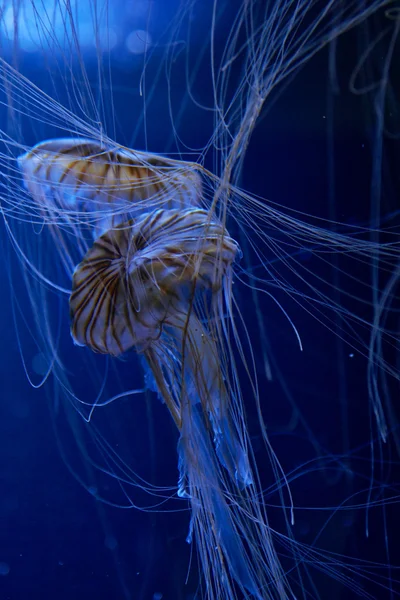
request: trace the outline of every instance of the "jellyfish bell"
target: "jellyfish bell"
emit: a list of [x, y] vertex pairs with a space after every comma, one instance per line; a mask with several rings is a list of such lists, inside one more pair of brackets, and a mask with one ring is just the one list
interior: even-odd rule
[[221, 288], [223, 276], [230, 268], [238, 252], [238, 245], [225, 231], [221, 223], [211, 220], [207, 212], [199, 209], [179, 210], [160, 210], [143, 214], [138, 219], [120, 225], [104, 234], [95, 242], [75, 271], [72, 283], [72, 293], [70, 298], [71, 330], [74, 341], [79, 344], [89, 346], [95, 351], [116, 356], [134, 346], [144, 348], [160, 336], [162, 326], [173, 325], [181, 320], [186, 311], [183, 305], [194, 290], [209, 289], [215, 292]]
[[23, 175], [24, 184], [39, 207], [51, 218], [70, 219], [90, 225], [94, 239], [112, 227], [116, 226], [142, 211], [157, 208], [180, 208], [202, 206], [202, 184], [199, 168], [194, 165], [145, 152], [135, 151], [110, 143], [81, 138], [62, 138], [41, 142], [18, 158], [18, 165]]

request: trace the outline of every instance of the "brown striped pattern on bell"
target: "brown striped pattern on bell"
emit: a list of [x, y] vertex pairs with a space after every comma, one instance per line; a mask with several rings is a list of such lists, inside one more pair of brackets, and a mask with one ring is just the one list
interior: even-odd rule
[[220, 289], [223, 277], [238, 253], [238, 246], [221, 223], [211, 220], [207, 212], [199, 209], [183, 210], [156, 210], [109, 231], [96, 240], [74, 272], [70, 301], [71, 331], [74, 341], [79, 345], [85, 345], [98, 352], [118, 355], [134, 346], [138, 349], [145, 349], [160, 335], [162, 326], [178, 314], [186, 310], [185, 305], [192, 292], [202, 289], [210, 289], [214, 292]]
[[[19, 167], [22, 171], [25, 185], [33, 197], [41, 206], [83, 212], [111, 211], [116, 208], [120, 212], [124, 207], [130, 214], [125, 219], [135, 216], [135, 209], [146, 210], [196, 207], [201, 205], [202, 183], [196, 164], [166, 158], [145, 152], [130, 150], [117, 145], [102, 144], [94, 140], [75, 138], [67, 138], [43, 141], [18, 158]], [[110, 221], [110, 227], [121, 222], [118, 218], [117, 223]]]

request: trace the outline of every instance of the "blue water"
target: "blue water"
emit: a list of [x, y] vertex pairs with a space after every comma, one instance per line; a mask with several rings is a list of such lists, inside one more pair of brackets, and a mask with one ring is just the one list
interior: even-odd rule
[[[0, 326], [1, 347], [0, 374], [0, 600], [54, 600], [201, 600], [196, 552], [186, 543], [190, 512], [149, 512], [112, 507], [95, 499], [100, 493], [123, 504], [115, 484], [86, 465], [74, 440], [66, 410], [54, 395], [51, 377], [43, 388], [33, 389], [24, 375], [13, 320], [8, 281], [8, 269], [17, 274], [12, 286], [24, 313], [29, 303], [18, 275], [17, 259], [8, 246], [3, 225], [1, 233], [5, 261], [0, 263], [0, 280], [4, 282]], [[371, 423], [367, 406], [366, 359], [352, 349], [345, 334], [341, 341], [281, 292], [275, 291], [298, 328], [305, 348], [301, 354], [290, 326], [275, 304], [266, 297], [259, 299], [273, 362], [274, 381], [266, 380], [258, 322], [251, 320], [250, 329], [262, 393], [262, 408], [273, 446], [286, 473], [316, 458], [315, 439], [328, 455], [341, 456], [330, 465], [306, 474], [291, 483], [296, 505], [333, 507], [354, 494], [354, 503], [365, 502], [371, 474], [369, 446]], [[342, 94], [334, 96], [328, 74], [328, 50], [313, 59], [287, 88], [254, 132], [245, 161], [240, 186], [288, 207], [346, 223], [369, 223], [372, 125], [365, 98], [352, 95], [346, 85], [349, 73], [345, 57], [357, 38], [351, 36], [338, 53]], [[134, 462], [133, 467], [154, 484], [175, 485], [178, 478], [176, 448], [177, 437], [172, 421], [154, 393], [135, 397], [113, 406], [115, 420], [110, 428], [112, 443]], [[302, 510], [295, 512], [294, 535], [301, 541], [360, 559], [396, 564], [400, 556], [397, 538], [390, 533], [396, 522], [396, 506], [369, 512], [369, 539], [365, 535], [367, 510], [340, 511], [323, 527], [332, 511]], [[134, 129], [143, 106], [137, 83], [137, 69], [129, 67], [127, 61], [113, 63], [117, 141], [143, 148], [146, 144], [143, 128]], [[167, 105], [156, 99], [147, 133], [147, 150], [174, 151]], [[400, 475], [397, 457], [386, 445], [375, 463], [377, 482], [387, 485], [390, 496]], [[204, 113], [204, 122], [191, 118], [189, 110], [178, 125], [194, 148], [203, 146], [213, 122], [209, 114]], [[316, 571], [310, 570], [321, 599], [355, 599], [354, 592]], [[40, 86], [49, 87], [49, 76], [40, 57], [27, 53], [21, 57], [24, 73]], [[46, 368], [46, 360], [37, 353], [24, 327], [20, 339], [30, 363], [26, 366], [37, 381]], [[264, 456], [254, 406], [248, 404], [248, 421], [256, 456]], [[69, 339], [67, 313], [62, 323], [62, 353], [73, 362], [72, 353], [78, 351]], [[141, 375], [131, 372], [128, 358], [119, 371], [127, 386], [142, 385]], [[24, 135], [28, 145], [52, 134], [36, 122]], [[94, 396], [83, 369], [73, 375], [82, 395]], [[300, 259], [310, 269], [327, 276], [308, 250]], [[386, 158], [389, 175], [399, 147], [388, 141]], [[262, 481], [266, 488], [274, 482], [266, 461], [259, 464]], [[386, 194], [384, 213], [397, 209], [394, 187], [400, 182], [394, 178], [393, 194]], [[391, 598], [390, 592], [372, 584], [368, 590], [375, 599]], [[270, 508], [270, 522], [278, 530], [283, 526], [280, 510]], [[243, 311], [252, 306], [250, 291], [239, 291]], [[339, 275], [338, 284], [358, 293], [359, 287]], [[79, 473], [89, 490], [83, 487], [66, 467], [66, 462]], [[204, 78], [204, 100], [209, 99], [207, 75], [200, 70], [197, 77]], [[69, 102], [59, 80], [56, 88], [60, 102]], [[266, 496], [270, 505], [280, 505], [277, 493]], [[360, 317], [371, 319], [371, 311], [367, 305]], [[88, 67], [88, 78], [94, 77], [96, 62]], [[368, 280], [368, 266], [356, 273]], [[135, 438], [130, 440], [130, 418], [134, 424]], [[127, 90], [132, 77], [136, 83], [131, 91]], [[79, 419], [71, 410], [74, 427]], [[375, 497], [383, 497], [382, 486]]]

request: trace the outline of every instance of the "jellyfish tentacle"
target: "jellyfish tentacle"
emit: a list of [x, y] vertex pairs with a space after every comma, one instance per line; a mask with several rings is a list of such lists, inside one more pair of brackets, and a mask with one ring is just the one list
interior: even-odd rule
[[225, 594], [229, 591], [230, 597], [235, 598], [230, 577], [234, 579], [242, 589], [260, 600], [264, 597], [258, 588], [247, 552], [236, 528], [232, 511], [236, 509], [234, 504], [228, 505], [226, 490], [221, 485], [220, 471], [213, 451], [205, 416], [199, 404], [187, 408], [188, 414], [183, 411], [182, 428], [178, 448], [180, 472], [181, 496], [190, 498], [192, 514], [188, 538], [189, 543], [195, 530], [206, 528], [213, 534], [207, 548], [200, 549], [204, 565], [213, 565], [213, 582], [207, 581], [206, 585], [212, 586], [224, 581], [226, 585]]
[[182, 349], [182, 355], [186, 364], [185, 375], [185, 388], [190, 391], [191, 404], [201, 403], [203, 414], [207, 416], [209, 427], [212, 431], [216, 454], [222, 466], [227, 470], [231, 477], [241, 488], [251, 484], [253, 480], [246, 450], [240, 442], [238, 431], [230, 416], [231, 399], [228, 394], [223, 373], [222, 373], [217, 345], [195, 314], [191, 313], [184, 320], [178, 316], [174, 316], [174, 329], [170, 332], [181, 346], [186, 348], [186, 354]]
[[[245, 485], [249, 486], [252, 482], [251, 472], [246, 453], [234, 436], [229, 419], [228, 406], [215, 412], [209, 402], [222, 406], [222, 401], [217, 399], [218, 391], [222, 387], [217, 363], [210, 360], [209, 338], [205, 341], [203, 332], [198, 348], [193, 345], [200, 332], [199, 323], [196, 317], [190, 316], [190, 326], [185, 328], [186, 343], [182, 352], [182, 334], [184, 317], [182, 313], [179, 319], [174, 315], [174, 328], [170, 324], [156, 344], [156, 358], [152, 347], [144, 353], [152, 369], [159, 388], [164, 395], [167, 406], [179, 411], [180, 419], [179, 425], [180, 435], [177, 448], [179, 477], [178, 484], [178, 495], [190, 501], [192, 513], [187, 540], [190, 544], [195, 534], [197, 540], [203, 540], [205, 530], [209, 538], [206, 545], [200, 544], [199, 549], [205, 572], [212, 570], [212, 583], [207, 579], [206, 585], [211, 597], [236, 598], [232, 582], [234, 580], [244, 592], [260, 600], [265, 599], [251, 565], [251, 553], [246, 550], [238, 531], [240, 507], [236, 505], [235, 492], [239, 480], [237, 460], [238, 454], [242, 464], [246, 464], [246, 472], [240, 474], [239, 490]], [[211, 417], [212, 412], [224, 415], [224, 419], [219, 421], [218, 430], [229, 429], [230, 458], [219, 453]], [[166, 341], [175, 345], [173, 364], [163, 351]], [[175, 367], [182, 372], [182, 382], [179, 387], [174, 384], [176, 376]], [[224, 591], [218, 590], [218, 582], [225, 581]], [[245, 506], [244, 510], [251, 514], [251, 506]], [[231, 476], [226, 480], [225, 469]]]

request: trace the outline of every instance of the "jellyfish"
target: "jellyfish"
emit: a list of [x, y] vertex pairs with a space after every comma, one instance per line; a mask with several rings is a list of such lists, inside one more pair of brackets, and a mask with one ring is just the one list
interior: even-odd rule
[[[41, 53], [51, 61], [50, 90], [44, 91], [25, 77], [17, 56], [0, 59], [0, 87], [10, 122], [1, 131], [1, 213], [10, 244], [19, 264], [7, 267], [13, 296], [14, 320], [28, 331], [38, 352], [47, 359], [38, 387], [53, 380], [52, 414], [67, 414], [88, 478], [72, 467], [60, 443], [64, 463], [98, 501], [156, 511], [170, 501], [190, 511], [187, 539], [200, 563], [200, 597], [207, 599], [329, 597], [311, 570], [320, 571], [361, 595], [371, 579], [371, 564], [345, 556], [344, 543], [337, 552], [325, 551], [320, 538], [343, 512], [386, 507], [385, 474], [374, 472], [378, 454], [396, 426], [390, 401], [390, 379], [399, 380], [392, 353], [398, 342], [396, 297], [399, 257], [398, 232], [388, 215], [389, 227], [380, 220], [344, 224], [334, 210], [320, 217], [309, 214], [299, 204], [287, 205], [245, 189], [246, 175], [269, 178], [268, 129], [263, 129], [263, 143], [248, 160], [258, 125], [267, 117], [297, 73], [320, 49], [329, 48], [330, 77], [335, 80], [335, 47], [338, 37], [385, 8], [387, 2], [376, 0], [365, 5], [353, 2], [235, 2], [237, 12], [211, 1], [201, 51], [197, 51], [196, 3], [181, 4], [169, 25], [167, 47], [163, 36], [145, 51], [139, 77], [118, 79], [99, 35], [103, 11], [92, 10], [95, 44], [86, 61], [79, 10], [55, 0], [53, 9], [35, 20]], [[370, 390], [357, 392], [371, 415], [371, 473], [361, 498], [347, 485], [344, 499], [328, 498], [318, 507], [319, 490], [309, 489], [312, 497], [303, 512], [291, 489], [319, 472], [329, 481], [358, 475], [348, 465], [368, 461], [359, 449], [328, 450], [329, 441], [314, 434], [290, 388], [302, 387], [301, 370], [294, 383], [286, 381], [279, 364], [291, 361], [285, 348], [310, 353], [309, 318], [335, 334], [339, 344], [368, 362]], [[178, 465], [173, 486], [155, 486], [138, 474], [93, 421], [103, 406], [113, 408], [110, 430], [121, 417], [121, 399], [149, 412], [156, 396], [163, 411], [162, 432], [173, 423]], [[284, 431], [283, 457], [293, 439], [312, 447], [313, 457], [291, 454], [287, 471], [275, 453], [273, 411], [281, 402], [290, 407], [290, 417]], [[115, 482], [125, 502], [112, 499], [93, 482], [92, 473]], [[398, 24], [396, 13], [390, 12], [389, 48], [384, 65], [389, 66]], [[329, 410], [329, 389], [322, 387], [313, 411], [322, 423], [321, 406]], [[315, 352], [315, 375], [306, 398], [323, 375], [322, 358]], [[7, 29], [7, 10], [0, 23], [16, 48], [18, 28]], [[390, 570], [375, 584], [392, 592], [394, 585]], [[299, 512], [304, 518], [300, 533], [310, 531], [307, 543], [298, 539], [296, 527]], [[75, 418], [87, 424], [88, 445], [81, 439]], [[134, 501], [138, 492], [149, 493], [153, 505]], [[25, 284], [28, 313], [17, 290], [21, 280]], [[161, 124], [170, 126], [160, 149]], [[355, 73], [368, 61], [369, 51], [359, 59]], [[377, 119], [376, 138], [383, 137], [383, 122]], [[134, 424], [140, 429], [141, 423], [125, 422], [131, 438]], [[117, 101], [119, 92], [130, 101], [122, 107]], [[17, 338], [23, 359], [25, 350], [17, 327]], [[374, 104], [383, 113], [385, 98]], [[290, 176], [286, 164], [281, 187]], [[336, 372], [343, 382], [343, 361]], [[378, 151], [373, 165], [380, 167]], [[384, 71], [382, 89], [389, 79]]]
[[[101, 236], [98, 224], [93, 226], [94, 242], [73, 272], [70, 300], [71, 334], [75, 344], [116, 357], [133, 348], [142, 355], [156, 391], [167, 407], [179, 431], [178, 454], [179, 471], [178, 496], [190, 500], [192, 512], [188, 541], [197, 540], [204, 572], [212, 573], [211, 583], [206, 583], [209, 597], [232, 598], [235, 593], [232, 578], [242, 590], [256, 598], [287, 597], [288, 583], [276, 557], [266, 520], [257, 498], [258, 493], [251, 467], [250, 445], [234, 365], [224, 359], [231, 336], [226, 314], [232, 310], [232, 267], [240, 255], [240, 248], [221, 222], [209, 211], [194, 207], [187, 181], [196, 181], [196, 198], [200, 187], [194, 174], [181, 178], [182, 186], [175, 201], [169, 194], [167, 206], [164, 200], [164, 185], [154, 176], [151, 190], [162, 190], [156, 204], [167, 207], [151, 210], [156, 199], [148, 193], [147, 170], [141, 178], [119, 176], [117, 182], [122, 182], [120, 198], [117, 186], [108, 174], [108, 167], [118, 174], [124, 169], [106, 152], [94, 153], [95, 143], [84, 140], [55, 140], [40, 144], [19, 159], [27, 189], [38, 204], [58, 205], [69, 203], [80, 215], [90, 211], [90, 206], [82, 208], [84, 200], [96, 204], [99, 197], [119, 210], [120, 206], [134, 218], [116, 225], [114, 217], [102, 217], [101, 224], [110, 228]], [[243, 512], [255, 522], [248, 533]], [[150, 199], [145, 211], [136, 197]], [[190, 208], [170, 208], [182, 205], [182, 198]], [[100, 164], [101, 179], [95, 179]]]
[[[253, 484], [240, 414], [235, 420], [234, 401], [229, 398], [229, 374], [223, 372], [217, 340], [224, 335], [201, 324], [200, 315], [209, 315], [209, 320], [216, 320], [222, 305], [230, 302], [231, 269], [238, 253], [238, 246], [221, 224], [211, 219], [205, 210], [183, 210], [157, 210], [108, 232], [96, 240], [74, 273], [70, 303], [72, 336], [76, 343], [87, 345], [96, 351], [117, 355], [133, 347], [141, 351], [154, 379], [158, 392], [165, 402], [180, 432], [178, 447], [179, 461], [179, 475], [178, 496], [190, 499], [192, 506], [191, 533], [202, 542], [201, 528], [209, 531], [208, 547], [200, 546], [204, 570], [212, 572], [217, 582], [228, 581], [232, 574], [242, 588], [259, 598], [265, 597], [267, 588], [259, 587], [252, 572], [257, 563], [251, 555], [259, 552], [250, 548], [248, 558], [236, 528], [236, 520], [241, 521], [234, 504], [228, 506], [232, 490], [245, 488]], [[234, 595], [229, 583], [217, 593], [220, 598]], [[227, 484], [222, 468], [231, 479]]]
[[[148, 153], [130, 150], [88, 139], [57, 139], [40, 143], [18, 159], [19, 164], [29, 191], [38, 205], [65, 214], [70, 208], [74, 215], [95, 213], [99, 220], [92, 229], [92, 234], [95, 239], [102, 233], [104, 228], [118, 225], [124, 218], [124, 214], [143, 211], [144, 205], [147, 210], [154, 205], [167, 208], [196, 206], [200, 203], [201, 193], [201, 180], [196, 170], [183, 169], [182, 165], [177, 161]], [[104, 225], [100, 218], [103, 213]]]

